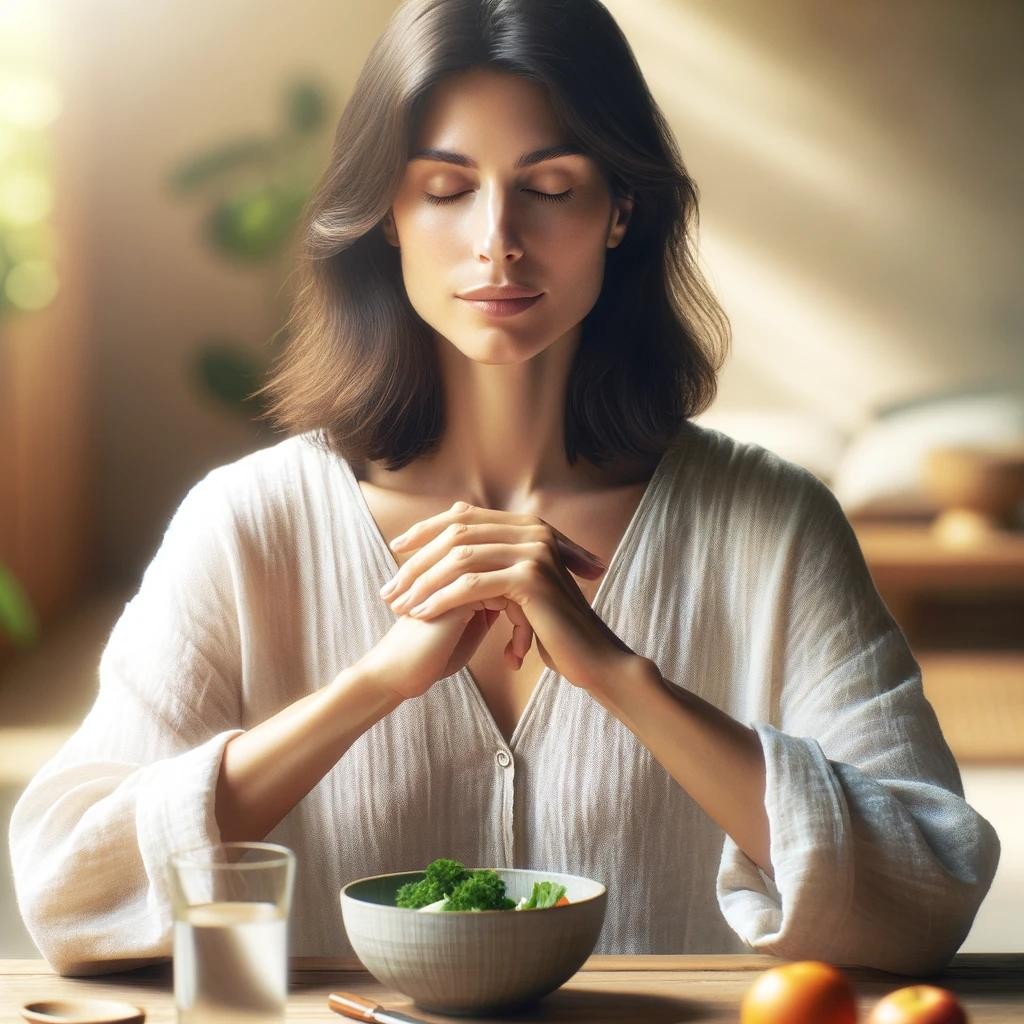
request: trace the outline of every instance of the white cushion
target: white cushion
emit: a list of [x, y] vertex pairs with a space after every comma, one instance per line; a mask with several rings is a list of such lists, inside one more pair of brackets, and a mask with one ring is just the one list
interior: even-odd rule
[[982, 445], [1024, 441], [1024, 389], [985, 394], [967, 394], [937, 398], [885, 413], [855, 436], [839, 461], [831, 487], [847, 513], [863, 513], [904, 515], [933, 514], [938, 508], [924, 491], [923, 468], [926, 455], [934, 448], [952, 445]]

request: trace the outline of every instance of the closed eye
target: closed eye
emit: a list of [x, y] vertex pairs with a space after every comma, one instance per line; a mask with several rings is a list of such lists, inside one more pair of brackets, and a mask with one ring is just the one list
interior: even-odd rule
[[[529, 189], [523, 190], [543, 201], [556, 202], [567, 202], [574, 194], [574, 190], [571, 188], [561, 193], [551, 194]], [[439, 196], [428, 193], [423, 193], [423, 198], [429, 203], [440, 205], [453, 202], [465, 195], [469, 194], [470, 190], [448, 196]]]

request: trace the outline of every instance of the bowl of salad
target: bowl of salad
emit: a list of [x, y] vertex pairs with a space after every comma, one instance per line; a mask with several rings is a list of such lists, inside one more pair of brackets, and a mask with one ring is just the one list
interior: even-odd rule
[[469, 1015], [513, 1009], [535, 1001], [558, 988], [576, 972], [594, 949], [604, 920], [608, 892], [603, 884], [585, 877], [550, 871], [502, 868], [469, 868], [452, 858], [440, 858], [421, 871], [379, 875], [351, 881], [340, 892], [343, 923], [355, 954], [376, 980], [407, 995], [422, 1009], [456, 1015]]

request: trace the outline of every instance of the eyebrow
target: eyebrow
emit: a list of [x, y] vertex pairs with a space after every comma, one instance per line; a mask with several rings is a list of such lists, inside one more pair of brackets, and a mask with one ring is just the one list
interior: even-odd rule
[[[547, 147], [523, 154], [517, 160], [514, 166], [520, 168], [532, 165], [566, 155], [584, 155], [583, 150], [577, 145], [566, 143]], [[463, 154], [451, 151], [433, 148], [423, 148], [411, 154], [410, 160], [422, 159], [448, 163], [476, 169], [477, 163]]]

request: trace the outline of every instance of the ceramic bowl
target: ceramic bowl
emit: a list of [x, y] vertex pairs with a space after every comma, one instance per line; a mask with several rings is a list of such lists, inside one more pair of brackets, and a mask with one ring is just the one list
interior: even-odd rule
[[395, 906], [395, 894], [402, 884], [423, 879], [424, 872], [386, 874], [361, 879], [348, 883], [339, 894], [344, 925], [355, 954], [376, 980], [409, 996], [423, 1009], [455, 1015], [470, 1015], [504, 1010], [530, 1003], [555, 990], [573, 976], [594, 949], [603, 923], [607, 899], [606, 886], [589, 878], [544, 870], [493, 868], [506, 885], [506, 896], [516, 901], [532, 893], [534, 883], [547, 880], [565, 885], [569, 905], [529, 911], [424, 912]]
[[1024, 500], [1024, 444], [978, 447], [946, 447], [933, 449], [926, 458], [924, 469], [925, 486], [942, 511], [935, 525], [938, 532], [953, 536], [955, 527], [962, 532], [981, 535], [1012, 527], [1019, 507]]

